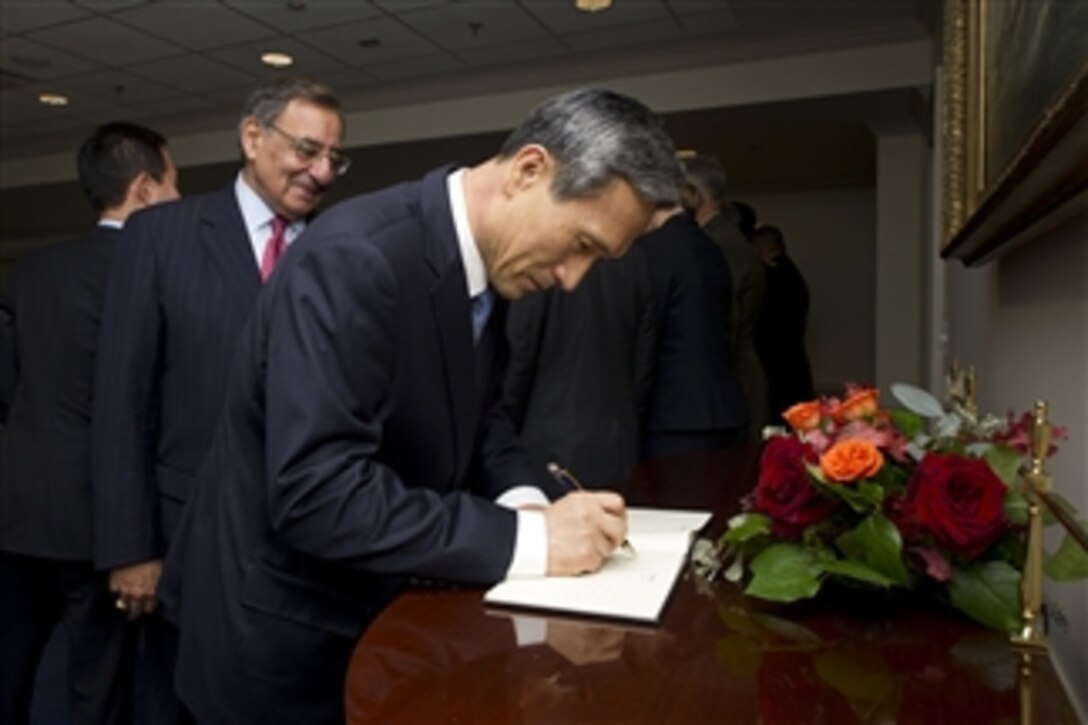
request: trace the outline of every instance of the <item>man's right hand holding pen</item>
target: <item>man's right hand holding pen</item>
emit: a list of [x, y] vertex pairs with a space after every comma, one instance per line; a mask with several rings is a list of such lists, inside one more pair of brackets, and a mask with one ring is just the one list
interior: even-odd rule
[[573, 575], [596, 571], [616, 549], [621, 547], [633, 552], [626, 540], [626, 509], [624, 499], [618, 493], [603, 491], [586, 492], [573, 476], [555, 464], [549, 464], [549, 473], [572, 492], [554, 503], [544, 512], [548, 533], [548, 575]]

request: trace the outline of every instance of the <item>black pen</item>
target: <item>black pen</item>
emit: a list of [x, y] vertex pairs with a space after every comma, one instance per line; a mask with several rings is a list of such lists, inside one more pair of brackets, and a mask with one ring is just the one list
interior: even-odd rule
[[[560, 485], [565, 485], [576, 491], [587, 491], [578, 479], [568, 470], [554, 462], [547, 463], [547, 470]], [[629, 541], [625, 538], [620, 548], [632, 556], [636, 553]]]

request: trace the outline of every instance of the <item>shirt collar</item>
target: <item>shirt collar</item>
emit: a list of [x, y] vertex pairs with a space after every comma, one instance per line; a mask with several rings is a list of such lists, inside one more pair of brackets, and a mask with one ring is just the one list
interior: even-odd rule
[[118, 219], [104, 218], [100, 218], [98, 221], [98, 226], [103, 227], [117, 229], [123, 229], [123, 221]]
[[[276, 214], [271, 208], [249, 185], [245, 180], [242, 172], [238, 173], [235, 184], [235, 193], [245, 226], [251, 237], [260, 232], [265, 232]], [[305, 225], [305, 220], [298, 220], [287, 224], [285, 235], [289, 241], [300, 232]]]
[[488, 283], [485, 267], [469, 223], [463, 183], [465, 169], [458, 169], [447, 176], [447, 187], [455, 231], [466, 278], [466, 284], [470, 298], [474, 297], [486, 290]]

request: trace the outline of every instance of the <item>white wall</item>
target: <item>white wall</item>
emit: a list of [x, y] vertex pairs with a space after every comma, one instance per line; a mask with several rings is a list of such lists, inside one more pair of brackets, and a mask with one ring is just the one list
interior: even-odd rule
[[[1011, 253], [996, 262], [971, 271], [954, 262], [948, 268], [950, 353], [977, 367], [979, 408], [997, 413], [1028, 410], [1036, 399], [1048, 400], [1051, 420], [1068, 428], [1068, 439], [1048, 465], [1058, 491], [1077, 506], [1083, 518], [1088, 515], [1088, 308], [1088, 199], [1084, 200], [1084, 214], [1047, 236]], [[1052, 622], [1051, 638], [1055, 657], [1072, 696], [1080, 705], [1082, 718], [1088, 715], [1088, 581], [1073, 584], [1047, 585], [1047, 600], [1058, 605], [1065, 621]], [[1049, 548], [1056, 547], [1057, 532], [1051, 529], [1046, 540]]]
[[815, 191], [748, 195], [739, 189], [733, 196], [750, 204], [756, 209], [760, 222], [779, 226], [785, 238], [788, 252], [800, 269], [810, 289], [810, 307], [807, 344], [817, 391], [838, 391], [847, 382], [875, 382], [875, 188], [848, 188]]

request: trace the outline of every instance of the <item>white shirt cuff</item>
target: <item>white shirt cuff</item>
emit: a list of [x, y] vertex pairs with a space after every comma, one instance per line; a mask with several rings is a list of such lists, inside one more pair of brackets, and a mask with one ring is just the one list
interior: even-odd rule
[[513, 487], [507, 490], [494, 501], [499, 505], [511, 509], [517, 509], [527, 505], [538, 505], [545, 509], [552, 503], [538, 487], [521, 485]]
[[517, 532], [514, 552], [510, 566], [506, 574], [507, 578], [541, 577], [546, 575], [548, 546], [545, 517], [542, 511], [517, 510]]

